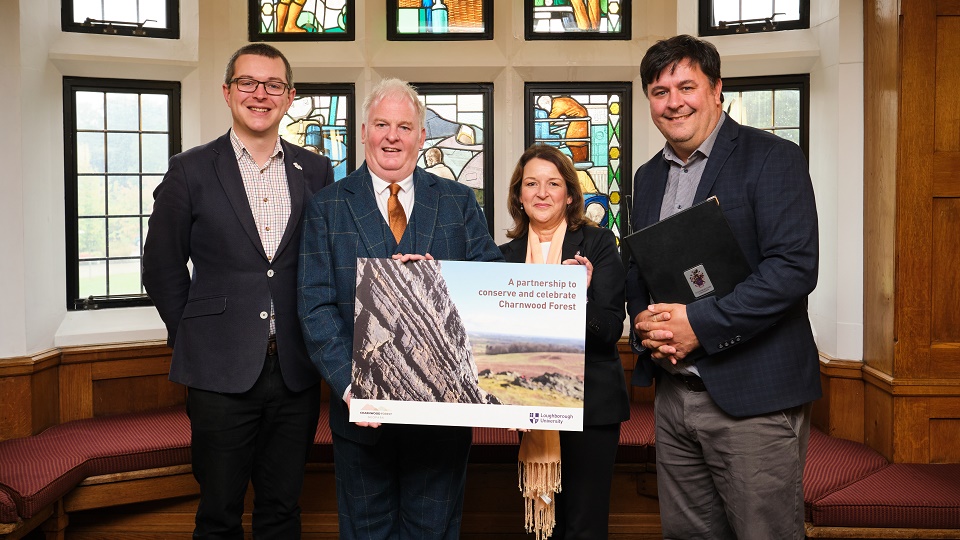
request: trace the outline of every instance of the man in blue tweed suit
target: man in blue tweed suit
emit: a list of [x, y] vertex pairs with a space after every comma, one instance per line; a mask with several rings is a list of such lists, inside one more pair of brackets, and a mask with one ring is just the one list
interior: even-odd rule
[[753, 272], [728, 295], [703, 297], [689, 304], [651, 304], [647, 286], [632, 263], [627, 282], [628, 310], [641, 346], [633, 384], [649, 386], [656, 376], [656, 440], [657, 478], [663, 536], [669, 539], [804, 539], [802, 477], [809, 431], [810, 403], [821, 396], [818, 355], [807, 313], [807, 297], [816, 285], [818, 274], [818, 232], [816, 207], [806, 159], [797, 144], [737, 123], [723, 112], [719, 53], [712, 44], [690, 36], [679, 36], [655, 43], [641, 61], [641, 81], [650, 106], [652, 120], [667, 140], [665, 147], [637, 171], [635, 178], [633, 225], [637, 230], [715, 195]]
[[386, 79], [376, 86], [363, 104], [361, 138], [365, 146], [365, 162], [356, 172], [317, 194], [307, 206], [300, 257], [298, 306], [309, 355], [335, 393], [330, 406], [341, 539], [457, 539], [459, 535], [467, 461], [472, 435], [471, 428], [357, 423], [348, 422], [357, 257], [382, 258], [494, 261], [503, 259], [487, 230], [484, 217], [471, 188], [429, 173], [416, 166], [419, 151], [425, 140], [425, 109], [411, 85], [397, 79]]

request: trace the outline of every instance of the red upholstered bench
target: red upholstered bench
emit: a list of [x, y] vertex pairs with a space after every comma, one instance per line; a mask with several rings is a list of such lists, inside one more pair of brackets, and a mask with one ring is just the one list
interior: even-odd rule
[[0, 488], [0, 534], [5, 534], [12, 531], [20, 521], [16, 505], [9, 493]]
[[808, 538], [960, 538], [960, 464], [889, 464], [884, 457], [864, 444], [828, 436], [816, 429], [812, 429], [804, 474], [804, 497]]
[[949, 530], [949, 536], [932, 536], [938, 538], [960, 538], [960, 464], [891, 464], [853, 483], [831, 493], [815, 501], [812, 510], [812, 524], [825, 527], [919, 529]]
[[620, 440], [616, 459], [616, 463], [655, 463], [655, 432], [653, 403], [646, 402], [642, 403], [630, 402], [630, 419], [621, 424]]
[[[85, 479], [92, 476], [181, 465], [190, 463], [190, 435], [189, 422], [182, 406], [144, 412], [79, 420], [52, 427], [34, 436], [7, 440], [0, 443], [0, 523], [11, 523], [17, 520], [28, 520], [63, 497]], [[16, 511], [14, 515], [4, 500], [12, 500]]]
[[803, 479], [805, 518], [807, 522], [811, 522], [813, 503], [887, 466], [888, 462], [882, 455], [864, 444], [829, 436], [815, 428], [811, 428]]

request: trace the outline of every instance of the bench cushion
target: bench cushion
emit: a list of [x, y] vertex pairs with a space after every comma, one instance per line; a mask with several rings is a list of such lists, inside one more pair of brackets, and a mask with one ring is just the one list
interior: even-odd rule
[[805, 515], [806, 521], [810, 521], [814, 502], [867, 476], [887, 466], [888, 462], [883, 456], [866, 445], [852, 441], [828, 436], [816, 428], [811, 428], [803, 480]]
[[655, 427], [653, 403], [642, 403], [630, 402], [630, 416], [629, 420], [621, 424], [620, 440], [616, 458], [616, 463], [641, 463], [654, 462]]
[[0, 463], [4, 464], [0, 474], [0, 483], [7, 488], [22, 519], [27, 519], [71, 490], [81, 481], [90, 476], [185, 464], [190, 463], [190, 429], [184, 406], [127, 414], [78, 420], [51, 427], [38, 435], [0, 442]]
[[859, 481], [815, 501], [813, 505], [812, 522], [815, 526], [833, 527], [960, 529], [960, 464], [891, 464]]
[[0, 523], [9, 524], [18, 522], [19, 518], [17, 511], [16, 505], [9, 493], [7, 493], [4, 489], [0, 488]]

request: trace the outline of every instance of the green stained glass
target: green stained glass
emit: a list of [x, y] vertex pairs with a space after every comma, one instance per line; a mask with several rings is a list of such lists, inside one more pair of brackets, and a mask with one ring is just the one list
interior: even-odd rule
[[[628, 83], [579, 84], [527, 83], [527, 103], [534, 105], [528, 116], [528, 144], [541, 143], [556, 146], [572, 160], [584, 197], [584, 212], [589, 219], [620, 234], [617, 217], [620, 213], [621, 170], [626, 165], [624, 151], [629, 146], [624, 119], [629, 117]], [[550, 90], [538, 93], [540, 87]], [[610, 91], [617, 88], [624, 88], [619, 91]]]

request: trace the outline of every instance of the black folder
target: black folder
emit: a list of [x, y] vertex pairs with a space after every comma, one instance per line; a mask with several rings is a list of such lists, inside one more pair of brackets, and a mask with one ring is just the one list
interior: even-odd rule
[[689, 304], [696, 300], [713, 295], [721, 297], [731, 292], [735, 286], [746, 279], [752, 271], [731, 229], [722, 212], [717, 197], [712, 197], [627, 236], [624, 240], [645, 282], [653, 300], [658, 303], [674, 303]]

